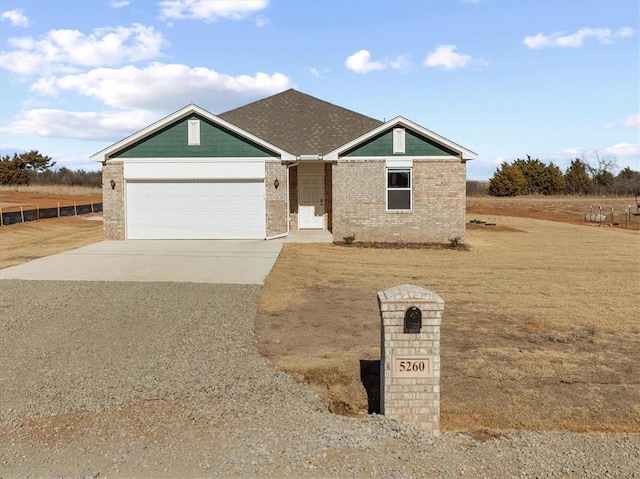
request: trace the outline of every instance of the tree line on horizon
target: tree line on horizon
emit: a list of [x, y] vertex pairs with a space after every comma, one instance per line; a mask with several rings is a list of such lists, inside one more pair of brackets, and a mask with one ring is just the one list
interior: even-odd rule
[[50, 156], [44, 155], [35, 150], [19, 154], [14, 152], [13, 157], [6, 155], [0, 158], [0, 185], [54, 185], [102, 187], [102, 171], [87, 171], [83, 169], [72, 170], [66, 167], [54, 168], [56, 164]]
[[[615, 159], [603, 158], [596, 154], [595, 162], [590, 162], [575, 158], [564, 173], [554, 162], [546, 164], [527, 155], [525, 160], [519, 158], [511, 162], [503, 162], [497, 169], [489, 181], [467, 180], [467, 194], [471, 196], [488, 195], [500, 197], [509, 197], [521, 195], [556, 195], [560, 194], [577, 195], [640, 195], [640, 173], [628, 167], [621, 170], [617, 175], [613, 174], [617, 167]], [[54, 168], [56, 164], [51, 157], [44, 155], [35, 150], [19, 154], [6, 155], [0, 159], [0, 185], [27, 185], [31, 184], [102, 187], [102, 171], [72, 170], [66, 167]]]
[[511, 197], [521, 195], [612, 195], [616, 196], [625, 195], [640, 195], [640, 173], [626, 166], [618, 174], [614, 175], [617, 165], [614, 159], [600, 157], [596, 152], [595, 161], [589, 162], [583, 159], [575, 158], [564, 172], [552, 162], [547, 164], [528, 155], [523, 159], [518, 158], [511, 162], [503, 162], [488, 181], [467, 181], [467, 193], [474, 196], [487, 194], [491, 196], [502, 197]]

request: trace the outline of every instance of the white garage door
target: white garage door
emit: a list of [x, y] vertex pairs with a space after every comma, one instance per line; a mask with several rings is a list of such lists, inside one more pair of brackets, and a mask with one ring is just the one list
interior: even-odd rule
[[263, 180], [249, 181], [227, 181], [195, 181], [191, 182], [179, 181], [146, 182], [142, 181], [128, 181], [126, 188], [126, 218], [128, 239], [252, 239], [265, 237], [265, 213], [264, 184]]

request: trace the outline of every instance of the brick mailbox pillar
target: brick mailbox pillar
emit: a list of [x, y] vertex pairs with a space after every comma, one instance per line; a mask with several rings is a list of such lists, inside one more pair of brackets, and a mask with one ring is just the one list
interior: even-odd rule
[[381, 344], [380, 401], [381, 413], [393, 419], [415, 424], [435, 436], [439, 436], [440, 398], [440, 328], [444, 302], [442, 298], [436, 294], [414, 285], [400, 285], [378, 293], [378, 300], [381, 317]]

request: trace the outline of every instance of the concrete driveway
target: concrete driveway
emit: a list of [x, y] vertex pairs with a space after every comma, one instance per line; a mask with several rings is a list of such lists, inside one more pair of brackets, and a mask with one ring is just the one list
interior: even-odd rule
[[277, 259], [285, 240], [145, 240], [105, 241], [0, 270], [0, 279], [50, 280], [117, 281], [222, 283], [241, 284], [262, 284]]

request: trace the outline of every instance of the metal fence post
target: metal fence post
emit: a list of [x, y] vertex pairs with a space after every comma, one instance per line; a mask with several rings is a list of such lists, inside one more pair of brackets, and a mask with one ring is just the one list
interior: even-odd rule
[[614, 226], [614, 210], [613, 206], [610, 206], [611, 220], [611, 226]]
[[599, 225], [602, 226], [602, 207], [603, 206], [599, 205]]

